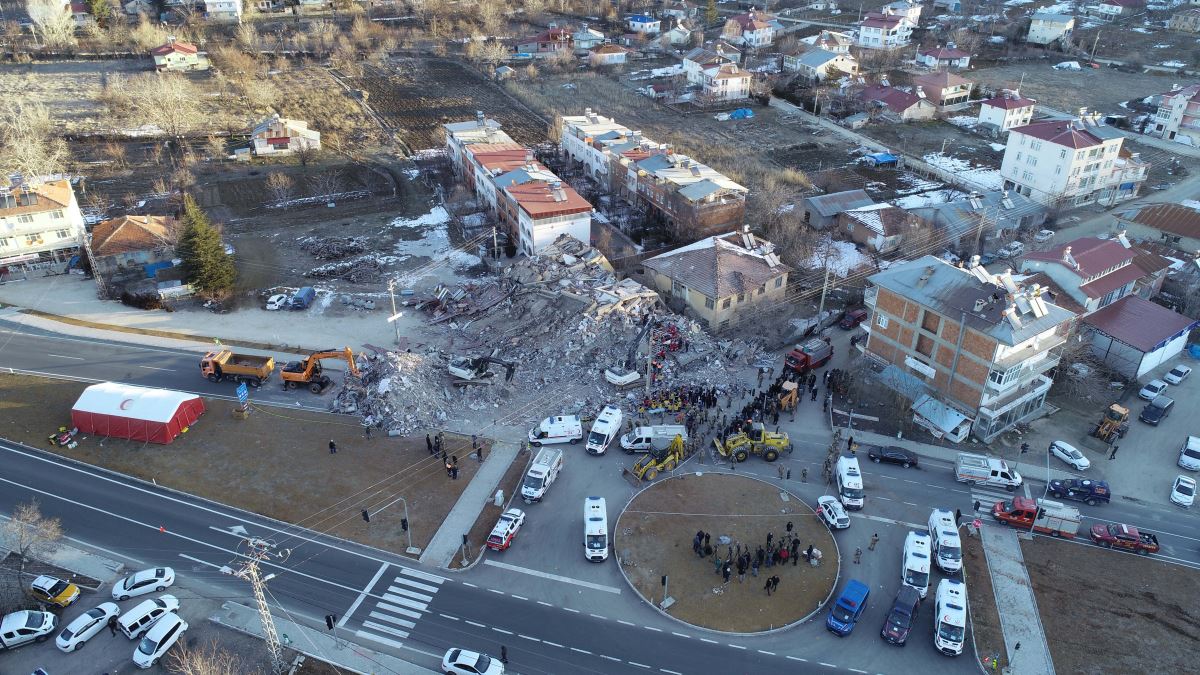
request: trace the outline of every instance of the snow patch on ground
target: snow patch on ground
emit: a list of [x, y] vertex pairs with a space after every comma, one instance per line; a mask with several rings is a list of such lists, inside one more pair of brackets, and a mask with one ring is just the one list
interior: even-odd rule
[[977, 117], [962, 115], [947, 117], [945, 121], [957, 127], [968, 129], [972, 128], [980, 122]]
[[988, 143], [992, 150], [999, 152], [1003, 152], [1006, 148], [1006, 144], [992, 143]]
[[1200, 212], [1200, 201], [1194, 200], [1184, 200], [1180, 202], [1180, 205]]
[[1183, 62], [1173, 60], [1171, 61], [1165, 61], [1159, 64], [1165, 67], [1176, 68], [1184, 68], [1187, 64]]
[[954, 174], [968, 181], [975, 183], [981, 188], [987, 190], [1000, 190], [1003, 180], [998, 169], [987, 167], [973, 166], [969, 160], [943, 155], [939, 153], [929, 153], [922, 158], [925, 162], [935, 167]]
[[826, 251], [822, 250], [815, 254], [803, 263], [805, 268], [823, 270], [827, 263], [831, 274], [841, 277], [847, 277], [854, 270], [866, 266], [874, 269], [874, 264], [869, 256], [857, 250], [853, 242], [831, 241], [828, 251], [828, 258], [826, 258]]
[[1144, 34], [1149, 34], [1153, 32], [1143, 27], [1135, 27], [1130, 29], [1132, 32], [1136, 32]]
[[890, 201], [896, 206], [905, 209], [910, 209], [926, 207], [951, 201], [955, 198], [962, 196], [961, 192], [955, 189], [942, 189], [900, 197]]

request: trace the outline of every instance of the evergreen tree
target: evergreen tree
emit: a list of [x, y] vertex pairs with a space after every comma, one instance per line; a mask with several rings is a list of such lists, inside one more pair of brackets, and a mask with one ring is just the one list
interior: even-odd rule
[[708, 0], [705, 12], [705, 20], [708, 25], [714, 25], [717, 21], [719, 17], [716, 0]]
[[227, 296], [233, 289], [237, 274], [231, 256], [226, 254], [219, 230], [215, 227], [191, 195], [184, 195], [182, 230], [176, 246], [176, 254], [182, 261], [182, 267], [187, 280], [200, 294], [212, 297]]

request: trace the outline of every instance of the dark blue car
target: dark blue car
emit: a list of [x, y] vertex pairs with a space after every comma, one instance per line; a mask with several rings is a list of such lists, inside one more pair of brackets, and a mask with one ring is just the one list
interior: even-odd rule
[[1067, 499], [1084, 502], [1089, 505], [1094, 505], [1098, 503], [1109, 503], [1111, 499], [1111, 491], [1107, 482], [1088, 479], [1070, 479], [1068, 480], [1050, 480], [1049, 491], [1050, 495], [1057, 499]]
[[857, 580], [851, 579], [847, 583], [840, 595], [830, 609], [827, 619], [827, 629], [839, 636], [849, 635], [864, 611], [866, 601], [869, 595], [869, 588], [863, 583]]

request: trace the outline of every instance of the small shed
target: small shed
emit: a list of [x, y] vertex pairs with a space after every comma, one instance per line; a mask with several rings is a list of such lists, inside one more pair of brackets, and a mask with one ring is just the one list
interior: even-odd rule
[[1137, 379], [1179, 354], [1187, 344], [1189, 333], [1199, 322], [1135, 295], [1129, 295], [1086, 316], [1082, 320], [1091, 336], [1091, 345], [1094, 355], [1115, 370], [1128, 377]]
[[203, 400], [198, 395], [170, 390], [134, 386], [111, 382], [106, 382], [90, 386], [84, 390], [71, 410], [72, 424], [82, 432], [102, 436], [165, 444], [169, 444], [200, 417], [205, 409]]

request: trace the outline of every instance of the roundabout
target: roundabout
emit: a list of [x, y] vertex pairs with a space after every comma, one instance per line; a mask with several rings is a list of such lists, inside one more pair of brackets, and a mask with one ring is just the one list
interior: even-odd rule
[[[697, 627], [732, 633], [755, 633], [787, 627], [807, 618], [827, 602], [838, 579], [839, 555], [832, 535], [807, 503], [770, 482], [736, 474], [690, 472], [656, 482], [635, 495], [618, 518], [614, 534], [614, 549], [623, 575], [640, 597], [674, 618]], [[708, 549], [694, 550], [694, 540], [699, 532], [708, 533]], [[810, 545], [821, 556], [817, 564], [810, 564], [805, 555]], [[755, 577], [753, 567], [761, 548], [763, 562]], [[744, 578], [739, 573], [739, 557], [746, 561]], [[665, 609], [663, 576], [667, 577]], [[768, 592], [772, 577], [779, 582]], [[785, 561], [775, 562], [774, 550]], [[730, 575], [724, 578], [727, 563]]]

